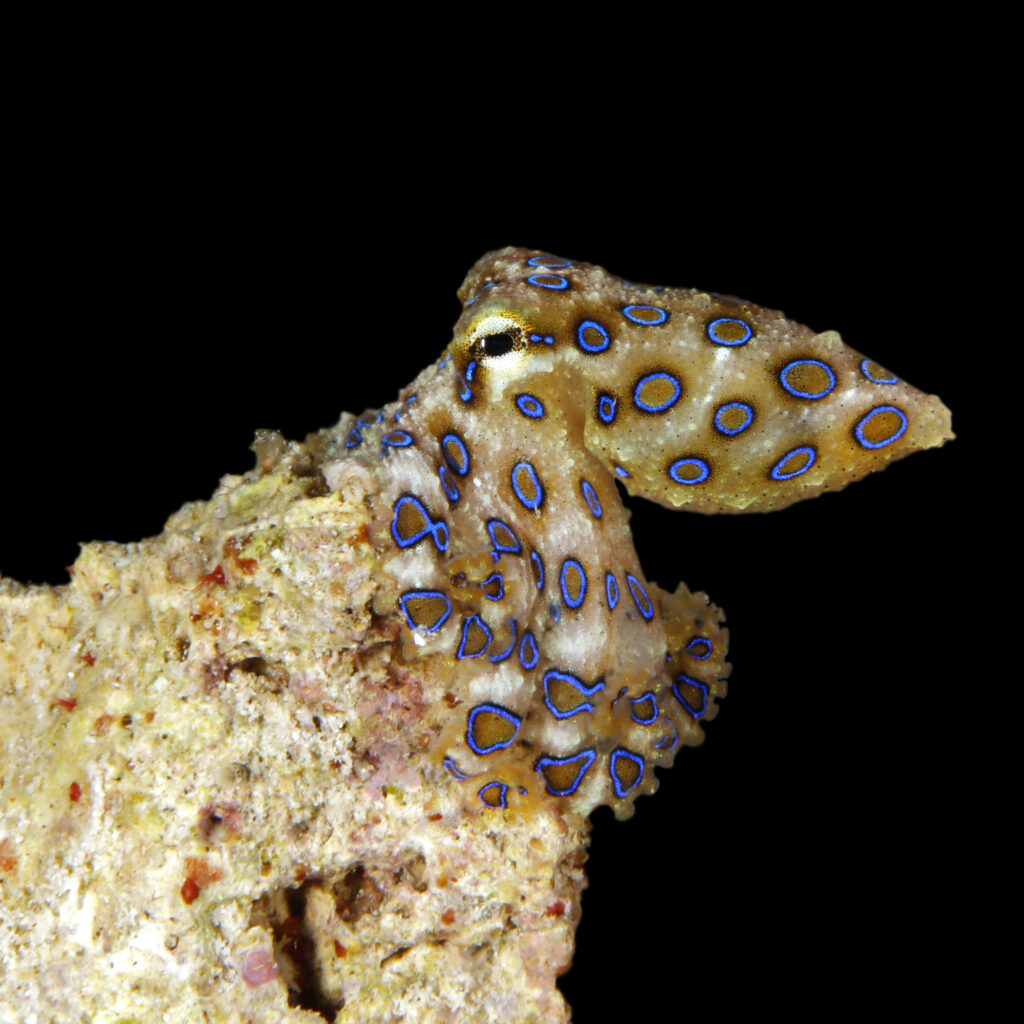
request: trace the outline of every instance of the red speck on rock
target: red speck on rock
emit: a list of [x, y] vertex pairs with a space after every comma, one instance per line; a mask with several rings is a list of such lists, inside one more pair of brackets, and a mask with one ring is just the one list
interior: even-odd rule
[[210, 585], [215, 584], [226, 585], [226, 578], [222, 564], [218, 564], [211, 572], [200, 577], [200, 582]]
[[69, 797], [72, 802], [77, 802], [81, 799], [82, 790], [80, 785], [77, 781], [73, 781], [69, 787]]

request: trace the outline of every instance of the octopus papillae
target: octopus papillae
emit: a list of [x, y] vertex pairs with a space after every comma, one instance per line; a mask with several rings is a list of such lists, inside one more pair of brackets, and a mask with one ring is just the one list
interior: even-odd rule
[[448, 681], [446, 726], [438, 731], [432, 754], [479, 808], [515, 808], [555, 799], [584, 814], [605, 803], [622, 819], [631, 815], [636, 797], [657, 787], [654, 767], [671, 765], [680, 747], [697, 744], [726, 690], [728, 637], [719, 608], [681, 583], [671, 594], [648, 579], [639, 564], [617, 486], [663, 505], [705, 513], [767, 512], [839, 488], [908, 454], [952, 439], [950, 410], [826, 331], [819, 334], [779, 313], [724, 294], [633, 284], [594, 266], [530, 249], [508, 248], [485, 255], [470, 271], [458, 294], [464, 308], [448, 348], [385, 408], [362, 413], [339, 443], [348, 457], [367, 461], [377, 481], [374, 537], [385, 583], [377, 612], [401, 624], [407, 661], [438, 658]]

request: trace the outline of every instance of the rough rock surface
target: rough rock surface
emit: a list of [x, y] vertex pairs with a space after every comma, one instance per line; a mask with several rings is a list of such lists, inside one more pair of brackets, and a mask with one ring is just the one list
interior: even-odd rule
[[163, 534], [137, 544], [86, 544], [65, 587], [29, 587], [0, 579], [0, 1022], [278, 1021], [561, 1022], [569, 1015], [554, 978], [569, 965], [582, 885], [586, 824], [551, 808], [520, 819], [512, 812], [467, 809], [453, 779], [427, 758], [429, 708], [444, 697], [435, 683], [396, 658], [397, 630], [374, 615], [367, 496], [375, 482], [354, 463], [328, 462], [315, 469], [307, 448], [268, 435], [257, 448], [262, 465], [248, 475], [225, 477], [210, 501], [190, 503], [170, 518]]

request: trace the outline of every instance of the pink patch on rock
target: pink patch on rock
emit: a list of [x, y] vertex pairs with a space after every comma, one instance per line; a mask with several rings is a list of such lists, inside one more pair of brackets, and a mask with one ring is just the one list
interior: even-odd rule
[[258, 987], [275, 980], [278, 974], [278, 968], [271, 953], [265, 949], [255, 949], [246, 954], [241, 966], [241, 974], [247, 985], [254, 988]]

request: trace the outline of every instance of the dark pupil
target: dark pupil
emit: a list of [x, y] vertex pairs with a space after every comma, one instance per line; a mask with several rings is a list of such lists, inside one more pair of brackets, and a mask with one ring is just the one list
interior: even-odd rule
[[484, 354], [490, 356], [498, 356], [503, 355], [511, 351], [514, 346], [513, 338], [507, 333], [500, 333], [487, 336], [483, 339], [483, 346]]

